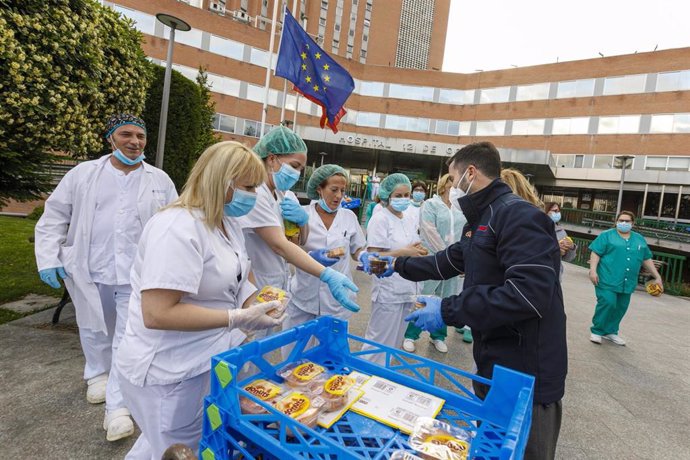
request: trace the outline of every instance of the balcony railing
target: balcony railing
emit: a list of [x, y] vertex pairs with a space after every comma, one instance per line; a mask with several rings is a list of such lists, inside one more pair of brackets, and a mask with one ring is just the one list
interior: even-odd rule
[[[684, 223], [679, 223], [675, 224], [671, 222], [637, 218], [635, 222], [634, 230], [647, 237], [670, 241], [685, 243], [690, 243], [690, 224]], [[613, 227], [615, 219], [615, 214], [610, 212], [592, 211], [568, 208], [561, 208], [562, 222], [566, 224], [578, 225], [594, 229], [608, 229]]]

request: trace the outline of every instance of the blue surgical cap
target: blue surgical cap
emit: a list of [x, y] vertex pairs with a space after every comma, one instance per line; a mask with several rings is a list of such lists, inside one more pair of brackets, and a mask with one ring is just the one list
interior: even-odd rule
[[307, 153], [307, 147], [305, 143], [295, 132], [284, 126], [279, 125], [264, 135], [253, 148], [254, 152], [261, 158], [267, 158], [270, 154], [279, 155], [288, 155], [298, 153]]
[[381, 200], [387, 201], [395, 188], [401, 185], [406, 185], [411, 191], [411, 183], [409, 179], [406, 175], [400, 173], [396, 173], [388, 176], [381, 182], [379, 189], [378, 195]]
[[308, 182], [306, 190], [308, 198], [315, 200], [320, 198], [317, 192], [317, 187], [329, 178], [335, 175], [342, 175], [347, 179], [349, 174], [340, 166], [332, 164], [326, 164], [314, 170]]

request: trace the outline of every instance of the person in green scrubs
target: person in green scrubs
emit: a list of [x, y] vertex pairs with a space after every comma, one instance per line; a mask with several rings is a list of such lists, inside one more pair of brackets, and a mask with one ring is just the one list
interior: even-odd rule
[[663, 289], [661, 277], [652, 261], [652, 254], [643, 236], [631, 230], [636, 216], [631, 211], [621, 211], [616, 220], [616, 227], [601, 233], [589, 246], [591, 253], [589, 277], [595, 287], [597, 302], [592, 322], [590, 341], [599, 344], [605, 339], [617, 345], [623, 346], [627, 343], [618, 335], [620, 323], [628, 308], [631, 296], [637, 285], [639, 272], [642, 265], [653, 275], [654, 281]]

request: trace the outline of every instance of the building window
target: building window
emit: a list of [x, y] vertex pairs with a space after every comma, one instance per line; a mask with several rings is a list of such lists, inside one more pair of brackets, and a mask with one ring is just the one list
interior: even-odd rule
[[478, 121], [476, 124], [476, 136], [503, 136], [505, 129], [505, 120], [499, 120], [495, 121]]
[[516, 101], [522, 101], [539, 100], [548, 99], [549, 91], [550, 87], [550, 83], [541, 83], [537, 84], [518, 86], [517, 90]]
[[414, 100], [421, 101], [433, 101], [433, 96], [434, 88], [429, 87], [395, 84], [391, 83], [389, 86], [389, 97], [393, 98]]
[[512, 135], [543, 135], [545, 123], [545, 119], [528, 119], [526, 120], [514, 120], [512, 126]]
[[625, 94], [644, 93], [647, 74], [640, 74], [638, 75], [631, 75], [615, 77], [607, 77], [605, 80], [603, 94], [608, 95]]
[[220, 114], [215, 114], [219, 122], [217, 130], [228, 133], [235, 133], [236, 117]]
[[493, 103], [503, 103], [509, 101], [510, 87], [505, 87], [485, 88], [481, 89], [480, 98], [480, 103], [484, 104]]
[[656, 91], [660, 92], [665, 91], [681, 91], [690, 90], [690, 70], [683, 71], [667, 72], [659, 73], [657, 77]]
[[594, 93], [595, 79], [586, 79], [584, 80], [563, 81], [558, 83], [557, 94], [556, 98], [590, 97], [592, 97]]
[[596, 155], [594, 158], [594, 169], [612, 169], [614, 162], [613, 156], [605, 155]]
[[575, 162], [574, 167], [577, 168], [583, 168], [584, 159], [584, 155], [575, 155]]
[[690, 157], [681, 157], [669, 156], [667, 166], [667, 170], [672, 171], [686, 171], [690, 170]]
[[646, 159], [645, 170], [666, 170], [668, 158], [667, 156], [647, 156]]
[[357, 120], [356, 122], [357, 126], [369, 127], [373, 127], [378, 128], [380, 127], [381, 114], [375, 113], [359, 112], [357, 116]]

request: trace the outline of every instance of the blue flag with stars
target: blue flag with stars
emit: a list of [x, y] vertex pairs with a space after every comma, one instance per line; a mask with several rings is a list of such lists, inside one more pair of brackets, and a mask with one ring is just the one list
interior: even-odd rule
[[294, 89], [308, 99], [322, 107], [321, 127], [328, 125], [333, 131], [337, 133], [337, 124], [346, 112], [343, 107], [346, 101], [354, 89], [354, 82], [350, 74], [340, 65], [320, 48], [316, 42], [305, 32], [286, 7], [275, 75], [285, 78], [294, 84]]

